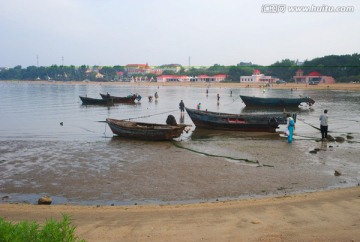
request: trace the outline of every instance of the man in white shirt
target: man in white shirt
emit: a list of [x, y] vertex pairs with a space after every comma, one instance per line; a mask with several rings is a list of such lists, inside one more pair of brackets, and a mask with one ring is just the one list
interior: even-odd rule
[[327, 110], [325, 109], [323, 114], [321, 114], [319, 119], [320, 121], [320, 129], [322, 137], [322, 139], [327, 139], [328, 127], [328, 121]]

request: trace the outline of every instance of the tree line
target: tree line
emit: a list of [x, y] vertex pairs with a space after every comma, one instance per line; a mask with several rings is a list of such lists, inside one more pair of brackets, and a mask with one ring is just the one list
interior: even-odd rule
[[[186, 69], [183, 67], [177, 72], [166, 70], [162, 73], [165, 75], [185, 75], [190, 76], [207, 75], [212, 76], [218, 74], [224, 74], [228, 75], [225, 82], [239, 82], [241, 76], [250, 76], [257, 68], [263, 74], [273, 76], [289, 82], [293, 82], [293, 77], [298, 69], [302, 69], [305, 75], [315, 71], [327, 76], [331, 76], [335, 78], [337, 82], [347, 82], [360, 81], [360, 54], [356, 54], [349, 55], [334, 55], [326, 56], [305, 61], [301, 64], [294, 60], [286, 59], [277, 62], [269, 66], [265, 66], [249, 64], [247, 65], [225, 66], [217, 64], [210, 67], [193, 67]], [[61, 66], [53, 65], [49, 67], [42, 67], [30, 66], [26, 68], [19, 66], [12, 68], [0, 70], [0, 80], [44, 80], [79, 81], [87, 79], [93, 81], [97, 80], [110, 81], [117, 78], [117, 72], [123, 72], [125, 77], [132, 77], [126, 73], [124, 66], [106, 66], [99, 68], [96, 66], [91, 67], [83, 65], [79, 67], [72, 66]], [[156, 78], [156, 74], [137, 74], [133, 76], [146, 76], [150, 79], [151, 77]], [[101, 78], [97, 77], [97, 72], [93, 71], [89, 72], [88, 69], [98, 69], [98, 73], [102, 74]]]

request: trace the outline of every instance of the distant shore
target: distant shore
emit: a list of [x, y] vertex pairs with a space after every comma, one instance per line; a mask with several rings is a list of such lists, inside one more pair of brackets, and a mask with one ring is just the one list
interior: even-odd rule
[[[140, 86], [173, 86], [194, 87], [205, 88], [207, 87], [212, 88], [216, 87], [217, 88], [259, 88], [263, 85], [259, 83], [223, 83], [225, 82], [217, 83], [191, 82], [168, 82], [164, 83], [158, 82], [101, 82], [65, 81], [67, 82], [61, 81], [1, 81], [4, 82], [29, 83], [38, 84], [57, 84], [72, 85], [76, 84], [87, 85], [117, 85]], [[312, 90], [360, 90], [360, 83], [346, 83], [324, 84], [312, 85], [301, 83], [302, 84], [290, 83], [283, 84], [272, 84], [267, 88], [278, 89], [290, 89], [299, 90], [303, 89]]]

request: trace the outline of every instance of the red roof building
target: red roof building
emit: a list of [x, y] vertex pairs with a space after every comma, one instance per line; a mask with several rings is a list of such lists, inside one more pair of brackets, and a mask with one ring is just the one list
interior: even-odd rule
[[260, 75], [261, 74], [259, 70], [257, 68], [255, 71], [254, 69], [253, 75]]
[[225, 80], [227, 76], [226, 74], [219, 74], [212, 76], [204, 75], [200, 75], [194, 78], [193, 77], [193, 81], [200, 82], [220, 82]]
[[322, 76], [319, 72], [313, 71], [314, 72], [310, 72], [307, 76], [316, 76], [317, 77]]
[[304, 75], [302, 70], [298, 69], [300, 70], [296, 71], [296, 75], [294, 76], [293, 77], [295, 82], [297, 83], [316, 84], [323, 83], [330, 84], [335, 83], [335, 79], [333, 77], [329, 76], [325, 76], [315, 71], [310, 72], [308, 75]]

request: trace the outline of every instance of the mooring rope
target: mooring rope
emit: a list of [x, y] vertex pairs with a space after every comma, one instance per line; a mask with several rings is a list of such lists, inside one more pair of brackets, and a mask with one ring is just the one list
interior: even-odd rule
[[184, 147], [178, 144], [178, 142], [174, 141], [172, 141], [172, 143], [175, 147], [183, 149], [196, 153], [212, 157], [224, 158], [234, 160], [240, 161], [244, 161], [248, 163], [258, 164], [260, 166], [273, 167], [275, 166], [265, 164], [261, 164], [257, 161], [247, 159], [243, 158], [236, 158], [228, 156], [216, 155], [203, 152], [197, 151], [193, 149]]
[[240, 99], [240, 96], [236, 97], [238, 98], [233, 99], [233, 101], [229, 103], [225, 104], [225, 106], [233, 104], [233, 103], [239, 99]]
[[297, 119], [308, 125], [320, 131], [320, 128], [317, 127], [311, 124], [310, 124], [299, 118]]
[[[119, 120], [132, 120], [134, 119], [145, 118], [158, 115], [169, 113], [177, 111], [179, 109], [174, 109], [176, 110], [173, 110], [165, 112], [155, 114], [143, 116], [135, 117], [131, 118], [121, 119]], [[102, 122], [107, 123], [106, 121], [94, 121], [97, 122]]]
[[123, 120], [131, 120], [135, 119], [144, 118], [150, 117], [163, 114], [174, 112], [178, 110], [179, 109], [175, 109], [175, 110], [168, 111], [160, 113], [150, 115], [135, 117], [134, 118], [122, 119]]

